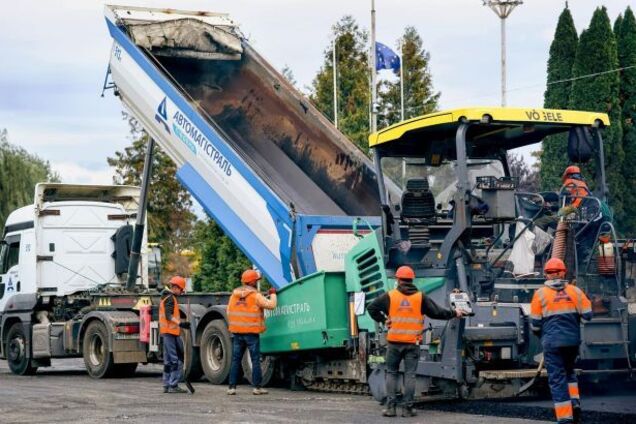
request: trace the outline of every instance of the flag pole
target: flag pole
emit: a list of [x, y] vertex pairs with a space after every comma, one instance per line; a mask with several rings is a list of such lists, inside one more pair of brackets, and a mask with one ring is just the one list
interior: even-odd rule
[[404, 58], [403, 50], [404, 44], [404, 39], [402, 39], [400, 45], [400, 80], [401, 102], [401, 121], [404, 121], [405, 117], [404, 102], [404, 70], [403, 66]]
[[334, 120], [334, 124], [337, 130], [338, 128], [338, 110], [337, 87], [337, 62], [336, 55], [337, 35], [334, 35], [334, 38], [332, 42], [333, 56], [333, 98]]
[[377, 130], [377, 110], [376, 99], [377, 95], [376, 88], [376, 50], [375, 15], [375, 0], [371, 0], [371, 52], [370, 57], [371, 79], [371, 133], [375, 133]]

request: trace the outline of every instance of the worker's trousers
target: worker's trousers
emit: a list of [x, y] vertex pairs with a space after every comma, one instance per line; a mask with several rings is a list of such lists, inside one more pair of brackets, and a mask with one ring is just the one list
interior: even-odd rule
[[399, 379], [399, 367], [402, 360], [404, 360], [404, 387], [402, 401], [402, 405], [407, 407], [412, 406], [415, 391], [417, 366], [420, 356], [420, 346], [415, 344], [409, 344], [393, 343], [389, 342], [386, 359], [387, 372], [386, 379], [387, 406], [395, 406], [397, 402]]
[[260, 338], [258, 334], [241, 334], [235, 333], [232, 335], [233, 343], [232, 360], [230, 372], [229, 383], [229, 387], [235, 387], [239, 379], [239, 374], [241, 370], [241, 362], [246, 349], [249, 351], [252, 367], [252, 383], [254, 387], [260, 388], [262, 383], [262, 375], [260, 361]]
[[545, 366], [548, 374], [548, 380], [555, 408], [555, 412], [558, 423], [569, 423], [573, 422], [573, 408], [580, 408], [580, 397], [577, 379], [574, 368], [576, 359], [578, 355], [578, 346], [565, 346], [563, 347], [544, 347]]
[[183, 346], [181, 337], [169, 334], [162, 334], [163, 346], [163, 359], [164, 363], [163, 378], [163, 387], [173, 388], [177, 386], [181, 379], [183, 363]]

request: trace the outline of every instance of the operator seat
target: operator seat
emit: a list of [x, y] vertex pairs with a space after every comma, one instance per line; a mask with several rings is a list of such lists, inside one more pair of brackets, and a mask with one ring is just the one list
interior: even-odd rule
[[406, 224], [427, 222], [434, 220], [436, 214], [434, 197], [430, 190], [427, 178], [410, 178], [406, 184], [406, 188], [401, 197], [401, 220]]

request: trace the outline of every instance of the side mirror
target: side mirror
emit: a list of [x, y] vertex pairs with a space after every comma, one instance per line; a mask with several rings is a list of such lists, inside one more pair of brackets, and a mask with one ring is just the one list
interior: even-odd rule
[[569, 129], [567, 149], [568, 157], [571, 162], [580, 163], [587, 163], [592, 157], [594, 153], [594, 143], [590, 128], [579, 126]]

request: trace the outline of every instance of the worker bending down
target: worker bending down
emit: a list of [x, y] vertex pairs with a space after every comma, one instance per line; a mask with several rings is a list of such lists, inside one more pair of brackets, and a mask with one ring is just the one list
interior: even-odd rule
[[388, 331], [387, 337], [388, 345], [386, 361], [387, 369], [386, 383], [387, 405], [382, 414], [388, 417], [396, 417], [396, 406], [398, 390], [398, 378], [400, 362], [404, 359], [404, 391], [402, 399], [402, 416], [411, 417], [416, 415], [413, 405], [416, 380], [416, 370], [420, 355], [420, 345], [424, 328], [424, 321], [425, 315], [435, 319], [449, 320], [455, 317], [460, 318], [466, 314], [458, 310], [454, 311], [442, 308], [414, 286], [415, 273], [411, 267], [402, 266], [397, 269], [395, 276], [398, 281], [397, 288], [375, 299], [368, 307], [369, 314], [375, 321], [386, 324]]
[[180, 335], [180, 328], [190, 329], [190, 322], [180, 320], [179, 306], [177, 296], [185, 293], [186, 281], [183, 277], [177, 276], [173, 276], [170, 280], [168, 285], [163, 291], [160, 303], [159, 312], [159, 328], [163, 343], [163, 356], [164, 366], [163, 379], [164, 393], [188, 393], [177, 385], [181, 379], [182, 373], [183, 344]]
[[553, 257], [545, 264], [544, 271], [546, 279], [544, 286], [535, 291], [531, 304], [532, 331], [541, 338], [542, 342], [545, 365], [548, 373], [548, 380], [554, 404], [557, 423], [579, 423], [581, 414], [579, 389], [574, 367], [578, 354], [580, 342], [580, 319], [590, 320], [592, 316], [591, 303], [583, 291], [565, 280], [566, 268], [562, 260]]
[[227, 395], [235, 395], [241, 367], [241, 361], [246, 349], [249, 351], [252, 367], [252, 373], [253, 395], [268, 394], [267, 390], [261, 387], [262, 379], [260, 360], [260, 334], [266, 330], [263, 309], [276, 309], [277, 301], [276, 292], [274, 288], [269, 289], [270, 300], [257, 291], [256, 286], [257, 282], [261, 277], [257, 271], [250, 269], [243, 272], [241, 279], [242, 286], [234, 289], [227, 306], [227, 315], [229, 323], [229, 330], [232, 334], [233, 342], [232, 360]]

